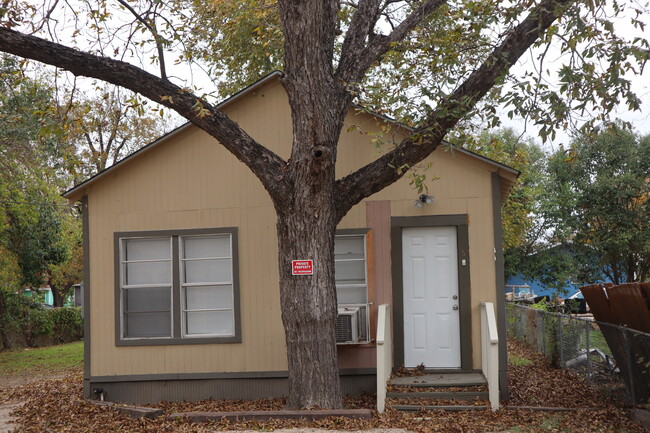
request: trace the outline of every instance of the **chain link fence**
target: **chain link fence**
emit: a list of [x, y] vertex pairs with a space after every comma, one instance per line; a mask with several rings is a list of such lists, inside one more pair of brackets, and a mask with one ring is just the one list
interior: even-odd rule
[[613, 395], [623, 394], [630, 403], [641, 404], [650, 401], [650, 334], [615, 325], [567, 315], [548, 312], [509, 302], [506, 309], [508, 338], [515, 338], [542, 353], [557, 367], [572, 369], [587, 379], [590, 383], [604, 387]]

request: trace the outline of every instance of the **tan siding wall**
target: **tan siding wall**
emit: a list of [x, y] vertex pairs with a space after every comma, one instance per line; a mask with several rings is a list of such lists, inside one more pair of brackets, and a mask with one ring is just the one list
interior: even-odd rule
[[[195, 128], [188, 128], [109, 174], [85, 190], [89, 200], [91, 279], [91, 374], [95, 376], [139, 374], [207, 372], [268, 371], [286, 370], [284, 335], [280, 317], [275, 216], [271, 201], [260, 183], [244, 166], [206, 134]], [[114, 271], [113, 232], [121, 231], [183, 229], [201, 227], [239, 227], [239, 243], [242, 343], [201, 345], [115, 347]], [[429, 159], [433, 165], [425, 174], [441, 178], [429, 183], [429, 191], [436, 199], [434, 203], [419, 209], [412, 204], [417, 195], [406, 178], [353, 208], [340, 224], [341, 228], [371, 228], [374, 306], [391, 300], [390, 269], [390, 216], [408, 216], [438, 214], [469, 214], [469, 225], [474, 341], [474, 367], [479, 368], [480, 346], [478, 341], [479, 305], [480, 301], [495, 301], [490, 172], [488, 165], [461, 154], [438, 151]], [[241, 98], [224, 110], [256, 139], [285, 158], [289, 157], [291, 130], [289, 107], [281, 86], [275, 82]], [[368, 134], [343, 130], [337, 168], [340, 176], [349, 173], [379, 155]], [[374, 347], [346, 348], [340, 350], [341, 367], [375, 366]], [[357, 123], [365, 133], [376, 127], [376, 121], [366, 114], [348, 117], [348, 124]]]

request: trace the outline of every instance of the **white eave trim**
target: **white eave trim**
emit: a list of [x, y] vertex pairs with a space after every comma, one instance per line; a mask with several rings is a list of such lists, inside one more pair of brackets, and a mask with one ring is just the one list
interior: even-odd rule
[[510, 173], [517, 177], [521, 174], [521, 172], [511, 167], [493, 160], [489, 158], [474, 152], [467, 150], [468, 149], [454, 147], [453, 145], [445, 141], [448, 144], [453, 147], [454, 152], [457, 151], [466, 155], [473, 157], [496, 167], [499, 169]]

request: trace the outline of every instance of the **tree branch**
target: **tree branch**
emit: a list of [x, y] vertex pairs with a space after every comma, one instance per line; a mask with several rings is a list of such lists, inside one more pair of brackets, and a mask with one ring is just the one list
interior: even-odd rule
[[164, 50], [162, 45], [162, 41], [154, 25], [150, 23], [133, 9], [125, 0], [117, 0], [122, 6], [131, 12], [131, 14], [151, 32], [154, 38], [158, 54], [160, 65], [161, 79], [167, 80], [166, 70], [164, 56]]
[[482, 65], [476, 70], [450, 95], [439, 103], [437, 107], [411, 136], [405, 139], [393, 150], [351, 174], [337, 181], [339, 192], [339, 212], [343, 215], [353, 206], [365, 198], [379, 191], [402, 177], [409, 169], [435, 151], [448, 131], [454, 127], [458, 121], [470, 112], [476, 104], [496, 83], [538, 38], [575, 0], [545, 0], [531, 10], [530, 14], [517, 26], [508, 33], [502, 42]]
[[379, 0], [361, 0], [351, 21], [343, 43], [338, 68], [338, 73], [344, 81], [347, 75], [345, 71], [353, 71], [359, 56], [365, 48], [366, 41], [380, 16], [380, 4]]
[[[346, 35], [346, 41], [349, 45], [345, 52], [345, 43], [337, 74], [345, 83], [354, 83], [359, 82], [367, 70], [386, 53], [390, 50], [393, 43], [403, 40], [422, 20], [434, 12], [447, 2], [443, 0], [428, 0], [417, 8], [406, 18], [387, 36], [378, 36], [371, 40], [365, 46], [365, 40], [370, 34], [381, 12], [378, 8], [372, 15], [373, 21], [363, 17], [356, 18], [363, 11], [361, 6], [355, 15], [350, 28], [354, 33], [350, 36]], [[364, 3], [372, 3], [365, 8], [374, 7], [374, 2], [369, 1]], [[354, 28], [355, 20], [361, 21]]]
[[[55, 0], [47, 10], [43, 16], [43, 17], [39, 25], [33, 28], [32, 33], [36, 33], [43, 29], [43, 28], [47, 22], [49, 22], [51, 16], [54, 11], [57, 7], [59, 2], [59, 0]], [[45, 5], [42, 6], [45, 8]]]
[[258, 177], [274, 201], [282, 203], [282, 196], [287, 193], [288, 187], [283, 175], [287, 163], [276, 154], [257, 142], [222, 112], [192, 93], [130, 64], [109, 58], [92, 55], [59, 44], [4, 28], [0, 28], [0, 50], [68, 70], [73, 74], [95, 78], [120, 86], [141, 94], [155, 102], [174, 110], [191, 122], [207, 132], [221, 143], [231, 153], [250, 168], [253, 173]]
[[93, 141], [88, 132], [84, 130], [83, 135], [92, 153], [94, 154], [98, 153], [93, 143]]
[[113, 154], [113, 160], [112, 164], [116, 164], [118, 160], [122, 150], [128, 142], [128, 138], [123, 138], [119, 144], [115, 147]]

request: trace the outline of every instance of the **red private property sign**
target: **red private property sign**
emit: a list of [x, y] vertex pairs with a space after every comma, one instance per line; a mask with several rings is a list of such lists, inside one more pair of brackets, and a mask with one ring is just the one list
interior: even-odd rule
[[313, 260], [292, 260], [292, 275], [313, 275]]

